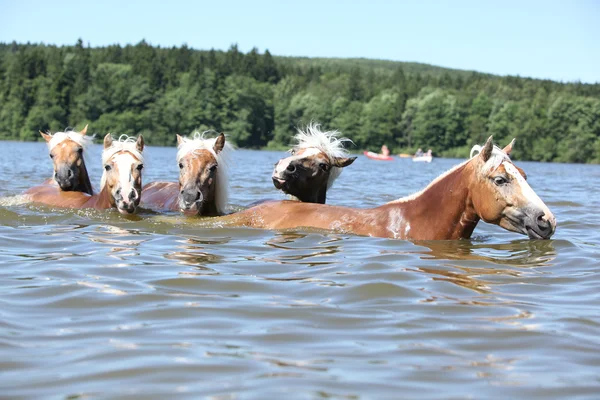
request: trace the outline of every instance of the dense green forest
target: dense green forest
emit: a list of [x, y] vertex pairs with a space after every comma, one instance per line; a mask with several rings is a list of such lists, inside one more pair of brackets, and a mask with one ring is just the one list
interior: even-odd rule
[[377, 150], [384, 142], [396, 152], [413, 152], [417, 147], [430, 148], [438, 155], [465, 157], [473, 144], [482, 143], [491, 133], [500, 145], [517, 136], [514, 157], [520, 159], [569, 162], [600, 162], [600, 84], [565, 83], [509, 76], [503, 77], [469, 71], [452, 70], [423, 64], [361, 59], [333, 59], [274, 57], [267, 51], [261, 54], [255, 49], [245, 54], [234, 45], [227, 51], [203, 51], [182, 47], [164, 48], [152, 46], [144, 41], [134, 45], [91, 48], [80, 41], [73, 46], [61, 47], [31, 44], [0, 44], [0, 139], [23, 140], [40, 140], [38, 130], [62, 130], [68, 126], [80, 128], [89, 122], [91, 132], [134, 135], [142, 132], [148, 144], [175, 145], [175, 133], [187, 134], [195, 130], [213, 129], [225, 132], [238, 146], [249, 148], [269, 147], [276, 148], [289, 145], [296, 127], [316, 120], [328, 129], [336, 129], [354, 141], [356, 150]]

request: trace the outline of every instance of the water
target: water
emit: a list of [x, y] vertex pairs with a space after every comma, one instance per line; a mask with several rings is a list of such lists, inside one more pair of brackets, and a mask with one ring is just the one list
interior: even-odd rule
[[[374, 398], [597, 398], [600, 391], [600, 195], [600, 166], [521, 163], [533, 187], [558, 218], [558, 229], [552, 241], [531, 241], [520, 235], [480, 222], [471, 241], [414, 243], [333, 233], [199, 227], [196, 221], [173, 215], [144, 214], [128, 219], [114, 211], [60, 210], [21, 204], [15, 196], [51, 175], [51, 166], [44, 143], [0, 142], [0, 398], [170, 398], [175, 397], [227, 399], [238, 398]], [[410, 161], [378, 162], [361, 157], [341, 175], [328, 197], [329, 203], [359, 207], [375, 206], [417, 190], [459, 161], [437, 159], [431, 164], [414, 165]], [[232, 172], [232, 204], [243, 205], [265, 198], [284, 198], [273, 189], [269, 177], [273, 164], [283, 153], [238, 150]], [[144, 182], [176, 178], [175, 148], [148, 148]], [[89, 167], [94, 182], [100, 182], [99, 145], [91, 149]]]

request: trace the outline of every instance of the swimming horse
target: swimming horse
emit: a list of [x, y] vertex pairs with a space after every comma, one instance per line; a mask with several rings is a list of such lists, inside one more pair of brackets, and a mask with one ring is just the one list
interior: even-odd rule
[[50, 185], [38, 186], [30, 189], [25, 192], [33, 203], [69, 208], [90, 208], [101, 209], [116, 208], [122, 214], [131, 214], [135, 212], [140, 202], [142, 183], [142, 172], [144, 159], [143, 155], [144, 141], [141, 135], [136, 139], [124, 136], [114, 141], [111, 135], [107, 134], [104, 139], [104, 149], [102, 155], [102, 162], [104, 167], [99, 194], [90, 195], [86, 193], [69, 191], [65, 192], [59, 190], [55, 187]]
[[508, 230], [526, 235], [531, 239], [549, 239], [555, 231], [556, 225], [555, 217], [527, 183], [525, 173], [513, 164], [509, 156], [514, 140], [503, 150], [494, 146], [490, 137], [484, 146], [478, 148], [479, 154], [451, 169], [430, 183], [423, 191], [372, 209], [360, 209], [286, 201], [266, 203], [225, 217], [225, 221], [235, 225], [268, 229], [281, 229], [310, 227], [371, 236], [416, 240], [444, 240], [466, 238], [470, 237], [479, 220], [498, 225]]
[[87, 125], [79, 132], [73, 131], [57, 132], [53, 134], [45, 133], [40, 131], [41, 136], [46, 140], [49, 151], [49, 155], [53, 163], [54, 172], [53, 177], [43, 183], [50, 184], [56, 183], [64, 191], [70, 191], [81, 192], [93, 195], [93, 190], [87, 170], [84, 157], [86, 148], [93, 142], [93, 137], [86, 136], [88, 126]]
[[281, 159], [276, 165], [271, 177], [276, 188], [292, 196], [302, 202], [326, 204], [326, 193], [341, 173], [343, 168], [352, 164], [357, 157], [350, 157], [342, 145], [346, 142], [352, 142], [346, 138], [338, 138], [338, 131], [320, 131], [320, 124], [310, 123], [305, 130], [299, 129], [294, 137], [297, 143], [291, 150], [291, 156]]
[[203, 138], [206, 133], [195, 132], [192, 138], [185, 138], [177, 135], [178, 150], [176, 158], [180, 173], [178, 182], [155, 182], [147, 184], [143, 189], [142, 195], [143, 201], [143, 207], [159, 211], [180, 211], [187, 215], [194, 215], [213, 216], [225, 214], [228, 198], [229, 157], [234, 148], [226, 141], [223, 132], [215, 138]]

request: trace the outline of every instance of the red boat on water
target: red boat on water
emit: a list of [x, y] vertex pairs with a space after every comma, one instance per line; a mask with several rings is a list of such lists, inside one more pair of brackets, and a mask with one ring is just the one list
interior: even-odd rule
[[369, 151], [364, 151], [363, 155], [364, 154], [367, 157], [375, 160], [386, 161], [391, 161], [395, 159], [391, 156], [387, 156]]

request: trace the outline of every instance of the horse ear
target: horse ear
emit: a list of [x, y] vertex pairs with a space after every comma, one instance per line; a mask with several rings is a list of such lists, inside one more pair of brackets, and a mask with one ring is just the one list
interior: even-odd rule
[[347, 158], [341, 157], [335, 157], [333, 161], [333, 165], [336, 167], [342, 168], [350, 165], [355, 161], [357, 157], [351, 157]]
[[504, 147], [503, 151], [509, 156], [510, 156], [513, 146], [514, 146], [515, 138], [513, 138], [511, 142], [505, 147]]
[[104, 149], [107, 149], [112, 146], [113, 143], [113, 139], [110, 133], [108, 133], [104, 138]]
[[493, 139], [491, 135], [481, 149], [480, 154], [484, 162], [487, 162], [491, 156], [493, 151]]
[[182, 145], [184, 140], [183, 137], [178, 134], [176, 134], [177, 140], [177, 145], [178, 147]]
[[39, 131], [39, 132], [46, 142], [50, 142], [50, 141], [52, 138], [52, 136], [41, 131]]
[[82, 136], [86, 135], [88, 126], [88, 124], [86, 124], [86, 125], [80, 132], [80, 133]]
[[144, 148], [144, 140], [142, 135], [140, 134], [137, 139], [136, 142], [136, 149], [140, 152], [142, 152]]
[[223, 147], [224, 149], [225, 141], [225, 136], [222, 132], [216, 139], [213, 149], [215, 152], [217, 154], [222, 151]]

